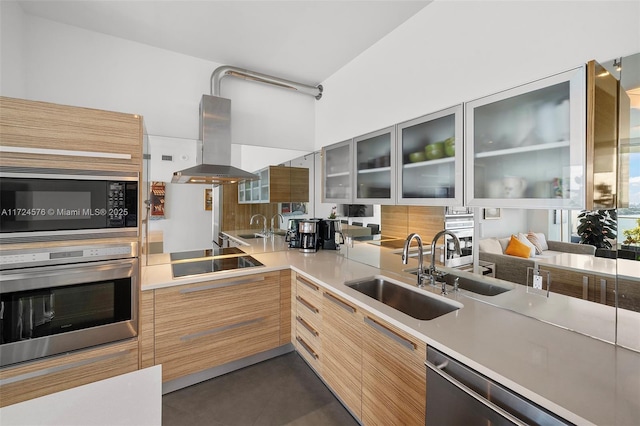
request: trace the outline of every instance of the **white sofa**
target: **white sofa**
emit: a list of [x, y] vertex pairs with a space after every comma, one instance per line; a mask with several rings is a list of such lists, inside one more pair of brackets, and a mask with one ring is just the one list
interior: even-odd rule
[[500, 279], [524, 285], [527, 285], [527, 272], [529, 267], [534, 267], [536, 259], [554, 257], [562, 253], [573, 253], [580, 254], [595, 255], [595, 247], [589, 245], [556, 241], [547, 241], [543, 234], [544, 243], [542, 252], [528, 258], [513, 256], [504, 253], [509, 243], [511, 236], [500, 238], [488, 238], [480, 240], [478, 244], [478, 252], [480, 260], [495, 264], [495, 276]]

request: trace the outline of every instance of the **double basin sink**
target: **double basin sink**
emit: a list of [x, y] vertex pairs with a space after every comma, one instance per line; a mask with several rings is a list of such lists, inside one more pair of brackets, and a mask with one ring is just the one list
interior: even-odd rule
[[[375, 276], [343, 283], [348, 287], [410, 316], [419, 320], [431, 320], [443, 315], [458, 310], [464, 306], [459, 302], [416, 289], [412, 289], [383, 276]], [[513, 288], [503, 287], [482, 281], [457, 276], [449, 273], [443, 278], [446, 284], [453, 285], [456, 278], [458, 278], [458, 288], [482, 295], [490, 296], [495, 295], [511, 290]]]

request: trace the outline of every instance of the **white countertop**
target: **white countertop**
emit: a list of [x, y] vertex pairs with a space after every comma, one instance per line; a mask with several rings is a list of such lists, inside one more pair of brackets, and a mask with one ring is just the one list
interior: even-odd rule
[[[410, 259], [409, 265], [403, 265], [400, 257], [389, 250], [370, 245], [358, 249], [359, 256], [364, 251], [370, 252], [369, 265], [348, 259], [337, 252], [322, 251], [306, 254], [294, 249], [269, 251], [263, 249], [268, 242], [252, 241], [242, 248], [266, 266], [175, 279], [171, 279], [170, 264], [143, 267], [142, 288], [147, 290], [213, 279], [233, 277], [289, 268], [312, 279], [345, 298], [464, 363], [476, 370], [576, 424], [619, 425], [636, 425], [640, 420], [640, 354], [600, 340], [615, 330], [615, 312], [613, 308], [566, 297], [547, 298], [527, 291], [521, 286], [497, 296], [479, 296], [463, 291], [445, 297], [464, 306], [460, 309], [428, 321], [417, 320], [345, 286], [343, 282], [375, 275], [384, 275], [415, 291], [427, 291], [440, 298], [435, 289], [421, 290], [414, 286], [414, 277], [402, 271], [417, 265], [416, 259]], [[568, 318], [572, 321], [591, 321], [596, 339], [547, 323]], [[640, 316], [630, 312], [626, 319], [631, 327], [640, 330]], [[523, 315], [514, 312], [521, 308]], [[534, 315], [542, 320], [532, 318], [527, 315]]]
[[551, 258], [533, 258], [538, 263], [553, 266], [558, 268], [585, 271], [605, 276], [616, 276], [616, 275], [635, 280], [640, 280], [640, 262], [626, 259], [613, 259], [597, 257], [583, 254], [563, 253]]

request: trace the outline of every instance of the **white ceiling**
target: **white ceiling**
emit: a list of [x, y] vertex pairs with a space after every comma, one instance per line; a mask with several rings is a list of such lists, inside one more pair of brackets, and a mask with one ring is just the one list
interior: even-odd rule
[[361, 0], [341, 1], [298, 1], [130, 0], [120, 1], [106, 0], [58, 1], [18, 0], [22, 8], [27, 14], [227, 65], [239, 67], [303, 83], [314, 85], [323, 81], [430, 3], [431, 0], [409, 1], [394, 0], [386, 1], [365, 1]]

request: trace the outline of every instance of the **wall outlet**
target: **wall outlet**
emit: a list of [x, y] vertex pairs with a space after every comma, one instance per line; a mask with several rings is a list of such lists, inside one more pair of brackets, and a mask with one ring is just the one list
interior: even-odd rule
[[533, 288], [541, 290], [543, 285], [543, 277], [539, 275], [534, 275], [533, 278]]

